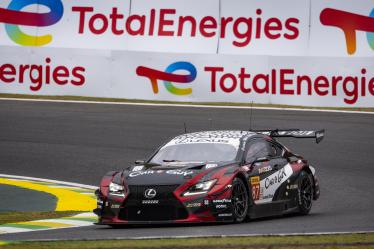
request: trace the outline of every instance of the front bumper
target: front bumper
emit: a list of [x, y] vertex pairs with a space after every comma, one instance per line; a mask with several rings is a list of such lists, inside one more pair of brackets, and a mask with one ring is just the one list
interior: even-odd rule
[[125, 199], [121, 199], [117, 197], [105, 196], [98, 194], [98, 208], [93, 211], [99, 218], [97, 225], [142, 224], [165, 224], [188, 223], [223, 222], [232, 222], [233, 218], [231, 200], [231, 191], [225, 191], [217, 195], [202, 195], [185, 200], [176, 196], [172, 191], [166, 193], [158, 200], [150, 201], [143, 198], [138, 198], [137, 192], [143, 193], [137, 189], [133, 189], [132, 195]]

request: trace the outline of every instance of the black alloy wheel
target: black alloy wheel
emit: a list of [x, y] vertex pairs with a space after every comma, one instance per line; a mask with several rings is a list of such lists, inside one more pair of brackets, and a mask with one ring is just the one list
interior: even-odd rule
[[235, 178], [232, 184], [232, 195], [231, 199], [233, 210], [233, 216], [234, 222], [241, 222], [246, 218], [248, 210], [248, 193], [244, 184], [242, 180], [238, 178]]
[[307, 215], [310, 211], [312, 206], [313, 194], [313, 183], [312, 176], [308, 173], [306, 171], [302, 171], [299, 180], [298, 199], [299, 213], [303, 215]]

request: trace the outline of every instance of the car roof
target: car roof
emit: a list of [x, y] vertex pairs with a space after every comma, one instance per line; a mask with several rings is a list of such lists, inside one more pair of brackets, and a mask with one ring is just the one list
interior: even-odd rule
[[249, 131], [231, 130], [218, 130], [216, 131], [203, 131], [183, 134], [176, 137], [169, 141], [164, 147], [180, 144], [185, 144], [208, 143], [214, 143], [227, 144], [232, 145], [237, 148], [240, 146], [241, 141], [246, 140], [251, 137], [259, 134]]

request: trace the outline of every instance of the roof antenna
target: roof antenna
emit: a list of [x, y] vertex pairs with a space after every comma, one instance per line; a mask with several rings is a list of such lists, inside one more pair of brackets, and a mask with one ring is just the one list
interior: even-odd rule
[[251, 101], [250, 114], [250, 122], [249, 126], [250, 124], [249, 131], [252, 131], [252, 117], [253, 105], [253, 101]]
[[184, 123], [184, 132], [186, 135], [187, 131], [187, 127], [185, 121]]

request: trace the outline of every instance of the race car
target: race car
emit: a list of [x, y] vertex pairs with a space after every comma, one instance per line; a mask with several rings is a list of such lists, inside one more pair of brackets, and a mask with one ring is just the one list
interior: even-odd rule
[[312, 205], [312, 200], [317, 200], [320, 194], [319, 185], [314, 168], [302, 157], [292, 152], [275, 139], [279, 137], [314, 138], [318, 144], [324, 137], [324, 130], [314, 131], [305, 131], [297, 130], [225, 131], [206, 131], [183, 134], [174, 138], [162, 146], [145, 161], [138, 161], [121, 171], [108, 173], [104, 176], [96, 193], [98, 199], [97, 206], [94, 212], [99, 218], [97, 224], [114, 226], [126, 224], [221, 222], [241, 222], [247, 219], [281, 215], [295, 212], [305, 215], [310, 212]]

